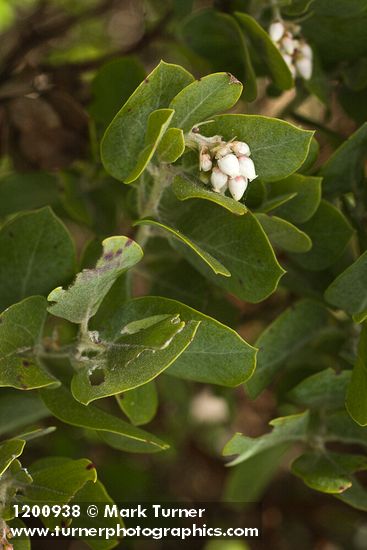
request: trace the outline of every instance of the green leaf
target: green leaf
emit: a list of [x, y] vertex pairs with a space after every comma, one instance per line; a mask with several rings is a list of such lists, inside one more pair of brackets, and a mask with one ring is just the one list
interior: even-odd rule
[[307, 157], [311, 141], [313, 136], [313, 132], [300, 129], [288, 122], [268, 117], [256, 115], [230, 114], [215, 116], [214, 121], [201, 127], [201, 132], [207, 136], [221, 134], [226, 141], [236, 138], [249, 144], [252, 158], [256, 167], [256, 171], [262, 181], [276, 181], [287, 177], [297, 170], [303, 163]]
[[274, 216], [269, 216], [265, 214], [256, 214], [256, 217], [267, 235], [272, 245], [279, 248], [290, 252], [301, 253], [310, 250], [312, 246], [312, 242], [308, 235], [289, 222], [281, 218]]
[[11, 440], [5, 441], [0, 444], [0, 475], [1, 477], [9, 467], [14, 460], [22, 454], [25, 445], [25, 441], [20, 439], [13, 439]]
[[137, 426], [149, 423], [154, 417], [157, 411], [158, 405], [158, 397], [156, 387], [154, 381], [151, 382], [134, 389], [116, 396], [118, 403], [122, 410], [133, 424]]
[[306, 12], [312, 5], [315, 0], [294, 0], [290, 2], [289, 1], [289, 5], [287, 5], [282, 8], [282, 12], [289, 16], [298, 16]]
[[291, 200], [298, 195], [295, 191], [292, 193], [288, 193], [281, 195], [276, 196], [273, 198], [266, 198], [262, 204], [253, 210], [256, 212], [263, 213], [268, 213]]
[[249, 458], [230, 471], [227, 482], [224, 500], [232, 503], [237, 501], [241, 503], [246, 502], [252, 503], [260, 500], [263, 493], [280, 465], [285, 453], [289, 448], [291, 444], [286, 443], [274, 446]]
[[289, 357], [297, 353], [311, 342], [325, 326], [328, 322], [329, 316], [325, 307], [318, 303], [310, 300], [302, 300], [287, 310], [282, 314], [271, 324], [267, 328], [256, 341], [255, 345], [259, 348], [257, 368], [253, 377], [247, 384], [247, 388], [251, 397], [255, 398], [267, 387], [280, 368], [284, 368], [284, 366]]
[[352, 315], [354, 320], [359, 323], [365, 321], [367, 317], [367, 252], [364, 252], [357, 260], [337, 277], [327, 289], [325, 293], [325, 299], [331, 304], [347, 312]]
[[217, 275], [221, 275], [225, 277], [230, 277], [230, 273], [217, 259], [207, 252], [193, 241], [182, 233], [180, 229], [175, 228], [158, 221], [149, 218], [145, 218], [137, 221], [134, 225], [150, 225], [158, 227], [166, 231], [180, 241], [191, 248], [213, 271]]
[[37, 211], [29, 213], [22, 213], [13, 218], [1, 228], [0, 235], [0, 310], [31, 295], [40, 294], [46, 294], [58, 284], [68, 281], [75, 272], [75, 249], [69, 233], [64, 226], [48, 207]]
[[166, 63], [162, 61], [140, 85], [116, 115], [107, 129], [101, 144], [101, 157], [106, 170], [115, 178], [123, 181], [130, 176], [136, 165], [136, 160], [141, 153], [142, 145], [145, 141], [146, 132], [149, 116], [155, 110], [168, 107], [171, 100], [176, 96], [178, 92], [193, 81], [193, 77], [184, 69], [176, 65]]
[[44, 402], [53, 415], [63, 422], [76, 426], [97, 431], [102, 436], [105, 434], [114, 436], [117, 448], [129, 452], [156, 452], [167, 449], [167, 445], [156, 437], [104, 411], [93, 405], [85, 406], [76, 401], [65, 387], [61, 386], [56, 390], [42, 390], [41, 395]]
[[185, 142], [183, 130], [179, 128], [169, 128], [165, 133], [160, 141], [158, 145], [157, 150], [158, 157], [160, 162], [165, 163], [173, 163], [182, 156], [185, 150]]
[[360, 336], [356, 362], [354, 366], [350, 383], [347, 393], [346, 407], [351, 416], [359, 425], [363, 426], [367, 425], [367, 402], [366, 398], [367, 392], [367, 325], [364, 323]]
[[34, 482], [27, 486], [24, 492], [26, 501], [38, 502], [61, 503], [68, 503], [81, 488], [89, 481], [95, 482], [97, 478], [96, 470], [92, 463], [87, 459], [73, 460], [68, 458], [54, 457], [50, 457], [36, 461], [29, 469], [29, 472]]
[[322, 434], [325, 442], [336, 442], [348, 444], [355, 444], [367, 447], [367, 434], [365, 428], [360, 426], [355, 422], [352, 419], [343, 407], [343, 410], [338, 411], [325, 415], [324, 421], [323, 434]]
[[234, 76], [229, 73], [214, 73], [193, 82], [180, 91], [173, 99], [170, 104], [170, 108], [175, 111], [172, 122], [173, 126], [181, 128], [187, 132], [194, 126], [200, 122], [205, 121], [217, 113], [220, 113], [229, 109], [236, 104], [242, 92], [242, 85]]
[[329, 202], [322, 200], [315, 214], [306, 222], [300, 225], [300, 229], [309, 235], [313, 244], [312, 250], [304, 254], [297, 254], [294, 259], [298, 265], [305, 269], [312, 271], [320, 271], [332, 266], [341, 255], [349, 241], [353, 233], [353, 228], [341, 212]]
[[[208, 201], [195, 200], [177, 201], [171, 190], [167, 189], [163, 196], [158, 209], [158, 214], [162, 223], [169, 225], [183, 240], [187, 238], [193, 248], [174, 240], [171, 244], [180, 251], [188, 261], [194, 265], [201, 273], [215, 284], [242, 299], [254, 302], [260, 301], [273, 292], [277, 286], [279, 280], [284, 272], [277, 261], [272, 248], [264, 232], [256, 218], [249, 211], [246, 215], [240, 216], [234, 215], [223, 208]], [[232, 275], [227, 278], [216, 276], [212, 269], [208, 267], [209, 262], [203, 263], [202, 258], [202, 252], [216, 260], [221, 267], [221, 271]]]
[[288, 393], [288, 397], [291, 401], [308, 408], [323, 409], [338, 409], [343, 408], [345, 400], [346, 389], [351, 375], [350, 371], [343, 371], [338, 373], [331, 368], [327, 368], [313, 375], [306, 378], [295, 387]]
[[184, 42], [190, 49], [210, 63], [211, 67], [214, 71], [228, 71], [244, 82], [245, 86], [243, 96], [245, 100], [250, 101], [256, 99], [257, 91], [256, 77], [249, 54], [247, 45], [238, 24], [231, 16], [212, 9], [197, 11], [185, 19], [179, 30], [180, 35]]
[[313, 489], [326, 493], [333, 494], [342, 493], [353, 485], [350, 475], [358, 471], [367, 469], [367, 457], [360, 455], [343, 454], [328, 452], [324, 454], [314, 452], [310, 452], [302, 455], [293, 462], [291, 468], [293, 473], [302, 479], [306, 485]]
[[233, 466], [251, 458], [265, 451], [286, 443], [292, 443], [306, 440], [309, 424], [309, 414], [307, 411], [302, 413], [279, 418], [272, 420], [270, 424], [274, 427], [272, 431], [265, 435], [255, 438], [248, 437], [238, 433], [234, 435], [224, 448], [223, 452], [224, 456], [237, 455], [239, 456], [231, 461], [230, 465]]
[[178, 199], [182, 201], [193, 198], [197, 198], [211, 201], [225, 208], [234, 214], [241, 215], [245, 214], [247, 212], [247, 208], [244, 204], [222, 194], [214, 192], [199, 181], [194, 181], [190, 180], [185, 177], [178, 176], [173, 179], [172, 187], [173, 191]]
[[48, 309], [50, 313], [76, 323], [81, 323], [94, 315], [110, 289], [119, 276], [138, 262], [142, 257], [143, 253], [139, 245], [127, 237], [110, 237], [103, 241], [103, 252], [94, 269], [86, 269], [78, 274], [72, 286], [65, 290], [60, 287], [53, 290], [48, 297], [49, 302], [55, 302]]
[[[146, 318], [144, 314], [125, 325], [121, 325], [112, 340], [105, 340], [102, 331], [101, 336], [100, 352], [94, 352], [95, 356], [82, 358], [72, 381], [72, 392], [75, 398], [82, 403], [87, 404], [96, 399], [116, 394], [133, 389], [152, 380], [171, 365], [182, 352], [189, 346], [195, 335], [199, 323], [194, 321], [183, 322], [177, 314]], [[137, 323], [143, 321], [147, 324], [138, 328]]]
[[120, 331], [121, 327], [139, 318], [149, 315], [159, 315], [170, 314], [174, 311], [178, 312], [181, 319], [187, 323], [192, 322], [200, 323], [192, 343], [176, 358], [174, 363], [167, 372], [176, 376], [201, 382], [217, 384], [231, 387], [241, 384], [251, 376], [254, 370], [257, 350], [244, 341], [236, 332], [217, 321], [183, 304], [173, 300], [155, 297], [145, 297], [130, 301], [124, 307], [116, 310], [115, 315], [100, 321], [102, 325], [96, 325], [106, 339], [111, 339]]
[[235, 15], [244, 31], [246, 36], [248, 37], [259, 56], [261, 56], [269, 71], [275, 85], [280, 89], [285, 90], [293, 87], [294, 83], [292, 75], [280, 52], [272, 41], [269, 35], [259, 24], [253, 17], [244, 13], [236, 12]]
[[153, 156], [159, 144], [171, 121], [175, 111], [171, 109], [158, 109], [150, 114], [148, 119], [145, 140], [145, 145], [141, 150], [139, 154], [134, 168], [127, 178], [125, 178], [125, 183], [131, 183], [139, 178], [139, 177], [146, 168]]
[[367, 512], [367, 492], [365, 489], [356, 478], [351, 477], [352, 481], [352, 486], [342, 493], [334, 496], [346, 504], [355, 508]]
[[97, 72], [91, 84], [91, 89], [93, 97], [92, 101], [89, 107], [89, 111], [94, 119], [98, 123], [104, 128], [108, 125], [121, 107], [128, 99], [145, 77], [145, 71], [143, 66], [139, 60], [131, 57], [122, 57], [124, 58], [115, 59], [103, 65]]
[[[100, 481], [89, 481], [77, 492], [70, 503], [71, 507], [74, 503], [78, 505], [93, 503], [97, 505], [101, 505], [101, 510], [107, 505], [114, 505], [113, 501]], [[112, 528], [116, 529], [118, 524], [123, 526], [122, 518], [106, 517], [102, 514], [96, 517], [90, 517], [86, 514], [82, 514], [78, 517], [72, 519], [72, 527], [81, 529], [81, 533], [86, 532], [82, 530], [91, 528], [98, 529], [105, 529], [100, 533], [107, 533], [106, 529]], [[81, 539], [94, 550], [108, 550], [113, 548], [118, 545], [119, 541], [115, 538], [110, 537], [109, 539], [85, 537]]]
[[[31, 550], [31, 543], [29, 538], [28, 537], [19, 539], [21, 538], [12, 539], [11, 542], [13, 549], [14, 550]], [[16, 518], [11, 520], [11, 522], [7, 522], [10, 527], [13, 528], [24, 528], [27, 526], [18, 518]]]
[[366, 157], [367, 139], [367, 121], [340, 146], [322, 167], [318, 174], [324, 178], [323, 186], [325, 193], [332, 195], [353, 191], [361, 186], [364, 176], [364, 161]]
[[49, 412], [43, 404], [36, 392], [20, 392], [16, 390], [8, 389], [10, 390], [2, 390], [0, 396], [0, 435], [9, 432], [13, 432], [22, 428], [27, 425], [31, 425], [48, 416]]
[[47, 303], [43, 297], [35, 296], [26, 299], [12, 306], [3, 312], [0, 317], [0, 386], [8, 386], [20, 389], [32, 389], [57, 384], [57, 380], [46, 370], [37, 356], [37, 348], [40, 344], [45, 320], [47, 313], [46, 307]]
[[277, 207], [276, 211], [276, 215], [289, 221], [297, 224], [306, 222], [314, 215], [318, 208], [321, 200], [321, 188], [322, 178], [309, 176], [305, 176], [298, 174], [293, 174], [286, 179], [268, 184], [267, 187], [270, 198], [274, 198], [281, 197], [287, 194], [293, 193], [297, 194], [291, 200]]
[[59, 201], [58, 182], [56, 176], [41, 172], [34, 173], [17, 173], [6, 175], [0, 179], [0, 216], [1, 218], [22, 210], [28, 210], [42, 207], [46, 205], [54, 205]]

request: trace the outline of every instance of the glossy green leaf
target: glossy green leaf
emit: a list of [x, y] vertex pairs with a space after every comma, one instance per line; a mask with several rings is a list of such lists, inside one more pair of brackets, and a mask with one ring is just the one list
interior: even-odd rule
[[135, 427], [119, 418], [112, 415], [93, 405], [85, 406], [76, 401], [68, 390], [63, 386], [55, 390], [42, 390], [41, 396], [47, 407], [55, 417], [68, 424], [97, 431], [101, 435], [108, 432], [114, 436], [119, 449], [129, 452], [156, 452], [167, 449], [167, 445], [156, 437], [140, 429]]
[[233, 17], [215, 10], [209, 9], [196, 12], [184, 20], [179, 30], [181, 37], [186, 45], [198, 55], [210, 63], [211, 68], [215, 71], [228, 71], [245, 83], [243, 94], [244, 100], [251, 101], [256, 100], [257, 92], [256, 76], [251, 61], [247, 45], [238, 24]]
[[101, 154], [103, 163], [108, 173], [122, 181], [129, 177], [135, 166], [144, 144], [149, 116], [155, 110], [168, 107], [170, 102], [177, 94], [181, 90], [193, 81], [193, 77], [184, 69], [176, 65], [166, 63], [162, 61], [140, 85], [116, 115], [107, 129], [101, 144]]
[[332, 195], [346, 192], [353, 191], [360, 186], [364, 176], [364, 161], [366, 157], [367, 139], [367, 121], [339, 147], [323, 166], [319, 173], [324, 179], [323, 186], [325, 193]]
[[[176, 359], [192, 342], [199, 324], [195, 321], [183, 322], [176, 313], [168, 315], [147, 318], [143, 315], [120, 327], [113, 339], [105, 340], [103, 334], [100, 334], [101, 341], [100, 348], [90, 358], [86, 357], [80, 363], [72, 382], [72, 392], [75, 398], [82, 403], [87, 404], [96, 399], [116, 394], [133, 389], [152, 380], [170, 366]], [[136, 323], [143, 321], [147, 324], [138, 327]]]
[[89, 481], [95, 482], [97, 478], [96, 470], [92, 463], [87, 459], [73, 460], [69, 458], [54, 457], [50, 457], [34, 462], [28, 470], [34, 482], [27, 486], [25, 492], [25, 498], [27, 502], [68, 503], [76, 493]]
[[125, 180], [125, 183], [131, 183], [139, 178], [139, 177], [146, 168], [153, 156], [159, 144], [171, 121], [174, 114], [173, 109], [159, 109], [152, 112], [149, 116], [147, 124], [147, 129], [145, 137], [145, 145], [141, 149], [140, 154], [138, 155], [135, 167]]
[[308, 11], [311, 7], [312, 9], [312, 5], [315, 0], [293, 0], [289, 2], [282, 8], [282, 12], [289, 16], [298, 16]]
[[266, 198], [262, 204], [253, 210], [256, 212], [263, 213], [267, 213], [272, 211], [293, 199], [293, 198], [297, 196], [297, 192], [288, 193], [276, 196], [273, 198]]
[[258, 176], [264, 181], [276, 181], [287, 177], [296, 171], [304, 162], [308, 154], [313, 132], [301, 129], [285, 121], [258, 115], [228, 114], [214, 117], [214, 121], [202, 127], [201, 132], [207, 136], [221, 134], [226, 141], [236, 138], [249, 144], [251, 151], [251, 157], [254, 162]]
[[302, 479], [306, 485], [316, 490], [326, 493], [337, 494], [343, 492], [353, 485], [350, 475], [358, 471], [367, 469], [367, 457], [360, 455], [342, 454], [327, 452], [324, 453], [310, 452], [302, 455], [293, 462], [291, 468], [293, 473]]
[[[242, 299], [254, 302], [261, 301], [275, 290], [283, 271], [276, 259], [272, 248], [264, 232], [256, 218], [249, 212], [243, 216], [234, 215], [223, 208], [209, 201], [194, 200], [178, 201], [168, 188], [160, 203], [158, 214], [163, 223], [175, 228], [177, 234], [195, 245], [194, 249], [176, 240], [171, 243], [176, 248], [206, 277], [217, 285]], [[212, 269], [208, 267], [208, 262], [204, 263], [200, 254], [196, 253], [195, 248], [199, 249], [217, 260], [231, 276], [226, 278], [216, 276]]]
[[0, 235], [0, 310], [28, 296], [38, 294], [46, 294], [58, 284], [66, 282], [75, 274], [75, 249], [69, 233], [64, 226], [48, 207], [37, 211], [28, 213], [22, 213], [13, 218], [1, 228]]
[[289, 392], [288, 396], [291, 401], [308, 408], [325, 409], [339, 409], [344, 407], [346, 389], [350, 379], [350, 371], [343, 371], [339, 373], [330, 368], [328, 368], [306, 378]]
[[327, 289], [325, 293], [325, 299], [331, 304], [351, 314], [356, 322], [363, 322], [367, 317], [367, 252], [364, 252], [355, 262], [339, 275]]
[[353, 228], [341, 212], [329, 202], [322, 200], [315, 214], [306, 222], [300, 225], [300, 229], [310, 236], [313, 244], [312, 249], [308, 252], [304, 254], [297, 254], [294, 258], [298, 265], [305, 269], [312, 271], [320, 271], [329, 267], [339, 258], [349, 241], [353, 233]]
[[130, 57], [122, 57], [124, 58], [115, 59], [103, 65], [97, 72], [91, 84], [93, 98], [89, 107], [89, 111], [96, 122], [100, 124], [105, 129], [121, 107], [128, 99], [145, 77], [145, 71], [143, 66], [138, 59]]
[[286, 220], [283, 219], [276, 216], [269, 216], [265, 214], [256, 214], [256, 217], [267, 235], [272, 245], [279, 248], [290, 252], [301, 253], [310, 250], [312, 246], [312, 242], [308, 235]]
[[57, 384], [57, 380], [47, 371], [37, 356], [39, 346], [47, 313], [47, 301], [42, 297], [35, 296], [26, 299], [10, 307], [1, 314], [0, 319], [0, 386], [8, 386], [20, 389], [32, 389]]
[[10, 432], [18, 431], [25, 426], [29, 426], [48, 416], [49, 412], [46, 408], [36, 392], [21, 392], [11, 389], [6, 390], [2, 389], [0, 396], [0, 435]]
[[351, 477], [352, 482], [352, 486], [342, 493], [334, 496], [346, 504], [360, 510], [367, 512], [367, 492], [361, 483], [355, 478]]
[[310, 300], [304, 300], [297, 303], [283, 313], [271, 324], [267, 328], [256, 341], [255, 345], [259, 348], [257, 368], [253, 377], [247, 384], [247, 388], [252, 398], [257, 397], [268, 385], [280, 369], [284, 369], [284, 366], [289, 357], [297, 353], [311, 342], [328, 323], [328, 313], [325, 307], [318, 303]]
[[249, 459], [267, 450], [286, 443], [292, 443], [306, 440], [309, 423], [309, 414], [307, 411], [299, 414], [282, 417], [272, 420], [270, 424], [273, 426], [273, 430], [268, 434], [255, 438], [248, 437], [238, 433], [225, 445], [223, 452], [224, 456], [238, 455], [238, 457], [231, 461], [230, 465], [233, 466]]
[[1, 477], [9, 467], [14, 460], [22, 454], [25, 445], [25, 441], [20, 439], [14, 439], [5, 441], [0, 444], [0, 475]]
[[154, 417], [157, 411], [158, 405], [158, 397], [156, 387], [154, 381], [151, 382], [134, 389], [116, 396], [118, 403], [122, 410], [128, 417], [133, 424], [137, 426], [149, 423]]
[[182, 201], [193, 198], [197, 198], [211, 201], [225, 208], [234, 214], [241, 215], [245, 214], [247, 212], [247, 208], [244, 204], [224, 195], [213, 191], [198, 180], [194, 181], [186, 177], [176, 176], [172, 184], [172, 189], [178, 199]]
[[207, 120], [216, 114], [227, 110], [236, 104], [242, 92], [242, 85], [234, 76], [229, 73], [214, 73], [193, 82], [180, 91], [173, 99], [170, 104], [170, 108], [174, 110], [174, 114], [172, 122], [172, 126], [181, 128], [186, 132], [199, 123]]
[[173, 163], [182, 156], [185, 150], [185, 142], [183, 130], [180, 128], [169, 128], [164, 134], [158, 145], [157, 150], [158, 157], [160, 162], [165, 163]]
[[55, 302], [48, 309], [50, 313], [76, 323], [81, 323], [94, 315], [106, 295], [120, 275], [138, 262], [142, 257], [143, 253], [139, 245], [127, 237], [111, 237], [103, 240], [103, 252], [94, 269], [86, 269], [79, 273], [72, 286], [65, 290], [60, 287], [53, 290], [48, 297], [49, 302]]
[[217, 275], [221, 275], [225, 277], [230, 277], [230, 272], [214, 257], [191, 239], [182, 233], [180, 229], [177, 229], [161, 222], [151, 219], [146, 218], [135, 222], [135, 225], [146, 225], [158, 227], [163, 230], [166, 231], [180, 241], [191, 248], [213, 271]]
[[275, 85], [283, 90], [288, 89], [293, 87], [294, 83], [292, 75], [280, 52], [272, 41], [269, 35], [253, 17], [244, 13], [236, 12], [236, 16], [244, 32], [246, 37], [248, 37], [257, 52], [262, 58], [267, 67]]
[[306, 222], [314, 215], [318, 208], [321, 200], [321, 188], [322, 178], [309, 176], [305, 176], [298, 174], [293, 174], [287, 178], [267, 185], [269, 197], [275, 199], [289, 193], [295, 193], [295, 197], [288, 202], [278, 206], [276, 210], [276, 215], [297, 224]]
[[348, 388], [346, 405], [349, 413], [356, 422], [362, 426], [367, 425], [367, 402], [366, 398], [367, 392], [367, 325], [364, 323], [360, 336], [358, 347], [357, 358], [354, 366], [350, 383]]
[[181, 319], [187, 323], [192, 322], [200, 322], [199, 326], [192, 342], [175, 361], [167, 372], [182, 378], [227, 386], [236, 386], [242, 383], [250, 377], [254, 370], [257, 350], [248, 344], [234, 331], [216, 320], [174, 300], [156, 297], [146, 297], [129, 301], [124, 308], [117, 309], [114, 315], [100, 321], [102, 325], [97, 325], [92, 328], [101, 329], [101, 334], [107, 339], [113, 338], [123, 326], [139, 318], [149, 315], [167, 315], [175, 311], [179, 313]]

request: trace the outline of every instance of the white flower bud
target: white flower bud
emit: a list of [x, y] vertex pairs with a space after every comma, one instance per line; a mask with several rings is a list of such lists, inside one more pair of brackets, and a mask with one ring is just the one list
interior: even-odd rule
[[245, 177], [246, 178], [250, 181], [254, 180], [257, 176], [254, 163], [249, 157], [245, 156], [241, 156], [238, 160], [239, 161], [240, 171], [241, 176]]
[[285, 28], [282, 22], [280, 21], [275, 21], [270, 25], [269, 30], [269, 34], [272, 40], [272, 41], [276, 42], [280, 41], [280, 40], [284, 34], [285, 30]]
[[218, 165], [221, 171], [231, 177], [235, 177], [239, 175], [240, 175], [240, 170], [239, 163], [237, 157], [233, 154], [228, 154], [218, 160]]
[[232, 143], [232, 149], [236, 156], [244, 155], [249, 156], [251, 155], [250, 148], [248, 144], [244, 142], [239, 141], [235, 141], [233, 142]]
[[282, 54], [284, 55], [282, 56], [288, 67], [294, 79], [296, 76], [296, 69], [294, 64], [293, 59], [290, 55], [286, 54]]
[[223, 193], [225, 192], [227, 188], [228, 176], [221, 171], [218, 167], [214, 167], [212, 171], [211, 178], [211, 183], [215, 192]]
[[216, 152], [215, 158], [218, 159], [219, 159], [231, 153], [232, 151], [231, 145], [233, 145], [229, 143], [227, 143], [218, 148], [218, 149]]
[[311, 59], [302, 56], [302, 57], [297, 58], [295, 63], [297, 72], [298, 72], [299, 76], [300, 76], [306, 80], [310, 79], [312, 75], [313, 68]]
[[246, 178], [242, 176], [237, 176], [237, 177], [229, 179], [229, 185], [228, 183], [229, 190], [233, 198], [237, 201], [241, 199], [245, 192], [248, 184], [248, 182]]
[[282, 39], [281, 44], [282, 48], [286, 54], [291, 55], [294, 53], [298, 45], [298, 41], [293, 39], [291, 36], [287, 35]]
[[311, 47], [305, 42], [303, 41], [299, 44], [298, 49], [302, 56], [311, 60], [312, 61], [313, 56], [313, 52]]
[[205, 153], [200, 155], [200, 170], [207, 172], [211, 170], [212, 168], [212, 161], [210, 155], [207, 153]]

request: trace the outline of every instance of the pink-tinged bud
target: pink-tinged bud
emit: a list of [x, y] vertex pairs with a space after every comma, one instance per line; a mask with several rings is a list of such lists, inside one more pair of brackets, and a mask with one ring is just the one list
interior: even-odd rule
[[298, 57], [300, 58], [296, 59], [295, 66], [296, 64], [296, 69], [299, 75], [300, 76], [306, 80], [310, 79], [313, 71], [312, 60], [306, 57]]
[[212, 168], [212, 161], [210, 155], [206, 153], [200, 155], [200, 170], [206, 172], [210, 171]]
[[247, 155], [245, 156], [250, 156], [251, 154], [249, 145], [247, 143], [239, 141], [234, 141], [232, 144], [232, 149], [236, 156]]
[[229, 185], [228, 183], [229, 190], [233, 198], [237, 201], [241, 199], [245, 192], [248, 184], [248, 182], [246, 178], [242, 176], [237, 176], [237, 177], [229, 179]]
[[212, 171], [211, 178], [211, 183], [214, 191], [219, 193], [223, 193], [226, 191], [227, 187], [228, 180], [228, 176], [221, 171], [218, 167], [214, 167]]
[[250, 158], [245, 156], [240, 156], [242, 157], [239, 157], [240, 172], [241, 176], [245, 177], [246, 178], [250, 181], [254, 180], [257, 176], [254, 163]]
[[234, 154], [229, 154], [218, 160], [218, 165], [221, 171], [231, 177], [235, 177], [239, 175], [240, 175], [240, 171], [239, 162], [237, 158]]
[[280, 41], [280, 40], [284, 34], [285, 30], [285, 28], [282, 22], [280, 21], [275, 21], [270, 25], [269, 30], [269, 34], [272, 41], [276, 42]]

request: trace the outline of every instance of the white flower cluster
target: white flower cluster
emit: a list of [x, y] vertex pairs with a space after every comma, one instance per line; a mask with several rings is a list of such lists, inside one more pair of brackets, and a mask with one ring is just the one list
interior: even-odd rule
[[307, 43], [300, 35], [300, 27], [292, 23], [287, 23], [280, 20], [276, 20], [269, 26], [269, 33], [270, 37], [277, 47], [288, 66], [294, 78], [298, 75], [308, 81], [311, 78], [313, 69], [313, 53], [311, 48]]
[[207, 138], [205, 143], [201, 143], [199, 147], [200, 163], [200, 170], [206, 173], [210, 173], [210, 180], [206, 179], [209, 184], [209, 180], [214, 191], [223, 194], [228, 190], [234, 199], [238, 201], [243, 197], [249, 183], [257, 177], [254, 164], [250, 158], [251, 152], [247, 143], [239, 141], [224, 142], [220, 136], [214, 136], [214, 138]]

